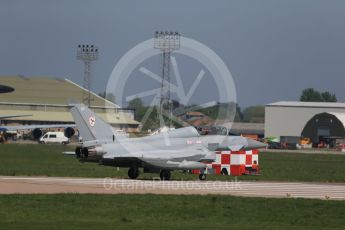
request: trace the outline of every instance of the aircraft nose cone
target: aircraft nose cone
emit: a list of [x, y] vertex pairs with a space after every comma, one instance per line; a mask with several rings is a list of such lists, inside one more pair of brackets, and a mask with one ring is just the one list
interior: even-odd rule
[[0, 85], [0, 93], [7, 93], [15, 91], [14, 90], [14, 88], [8, 86], [2, 85]]
[[253, 149], [266, 148], [267, 146], [267, 144], [251, 139], [248, 139], [247, 137], [247, 144], [248, 142], [247, 147], [249, 149]]

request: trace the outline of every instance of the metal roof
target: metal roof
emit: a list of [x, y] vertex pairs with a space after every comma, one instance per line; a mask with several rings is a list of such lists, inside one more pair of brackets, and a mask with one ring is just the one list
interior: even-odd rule
[[[82, 102], [83, 94], [86, 90], [86, 89], [67, 79], [58, 79], [43, 77], [34, 77], [12, 76], [2, 76], [0, 79], [0, 84], [2, 84], [14, 88], [13, 92], [2, 94], [0, 94], [0, 102], [19, 103], [45, 104], [58, 105], [67, 105], [72, 102], [74, 103], [78, 103]], [[104, 106], [119, 107], [119, 106], [101, 97], [94, 93], [91, 93], [91, 106]]]
[[[5, 85], [14, 88], [13, 92], [0, 94], [0, 101], [1, 115], [25, 114], [29, 114], [33, 116], [23, 118], [19, 117], [5, 120], [28, 121], [66, 122], [74, 122], [69, 111], [68, 103], [78, 103], [82, 102], [83, 93], [87, 90], [67, 79], [55, 79], [43, 77], [30, 77], [30, 78], [19, 76], [5, 76], [0, 78], [0, 85]], [[107, 122], [111, 124], [129, 124], [138, 125], [140, 123], [132, 119], [126, 115], [126, 109], [122, 109], [117, 105], [101, 97], [94, 93], [91, 93], [91, 108], [102, 118]]]
[[[22, 110], [18, 111], [15, 111], [16, 115], [33, 115], [31, 116], [23, 117], [9, 118], [5, 120], [27, 121], [31, 121], [62, 122], [69, 122], [73, 123], [74, 121], [72, 117], [70, 112], [66, 111], [65, 112], [53, 111], [43, 111]], [[108, 123], [113, 124], [130, 124], [137, 125], [140, 123], [130, 118], [123, 113], [119, 112], [120, 113], [95, 113], [98, 115], [104, 120]], [[1, 110], [1, 115], [12, 115], [14, 114], [14, 110]]]
[[291, 101], [282, 101], [278, 102], [272, 103], [266, 105], [266, 106], [271, 107], [304, 107], [321, 108], [345, 108], [345, 103], [333, 102], [309, 102]]
[[343, 125], [345, 128], [345, 113], [339, 113], [331, 112], [327, 112], [327, 114], [330, 114], [336, 117]]

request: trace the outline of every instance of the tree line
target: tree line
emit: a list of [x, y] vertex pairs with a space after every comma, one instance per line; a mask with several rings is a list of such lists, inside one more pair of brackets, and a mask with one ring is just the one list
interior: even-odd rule
[[[256, 105], [247, 107], [243, 110], [239, 105], [235, 103], [231, 103], [227, 104], [217, 103], [216, 105], [206, 108], [201, 108], [197, 110], [201, 112], [213, 119], [221, 119], [227, 116], [220, 111], [228, 110], [235, 111], [234, 122], [241, 122], [260, 123], [264, 122], [265, 113], [265, 109], [264, 105]], [[141, 121], [144, 117], [148, 110], [151, 110], [151, 114], [147, 119], [144, 125], [146, 129], [150, 128], [159, 127], [159, 122], [157, 119], [157, 110], [145, 105], [143, 101], [139, 98], [135, 98], [128, 102], [128, 108], [135, 109], [135, 120]], [[312, 88], [307, 88], [302, 91], [300, 97], [300, 101], [307, 102], [337, 102], [336, 95], [327, 91], [321, 92]], [[188, 111], [188, 108], [196, 106], [194, 105], [186, 106], [181, 104], [177, 101], [173, 101], [172, 105], [173, 109], [179, 108]], [[105, 93], [99, 94], [99, 95], [115, 103], [115, 97], [112, 95], [105, 95]]]

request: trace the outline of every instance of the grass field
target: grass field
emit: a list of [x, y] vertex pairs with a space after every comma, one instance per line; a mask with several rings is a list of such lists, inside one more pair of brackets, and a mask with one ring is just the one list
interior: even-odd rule
[[331, 229], [343, 229], [345, 222], [343, 217], [345, 202], [339, 201], [327, 201], [296, 199], [280, 199], [244, 198], [225, 196], [184, 196], [162, 195], [87, 195], [66, 194], [62, 195], [0, 195], [0, 229], [83, 229], [208, 229]]
[[[108, 177], [127, 178], [127, 169], [123, 169], [117, 170], [116, 168], [98, 165], [97, 163], [81, 163], [72, 156], [63, 155], [62, 151], [73, 151], [74, 147], [70, 146], [52, 145], [30, 145], [6, 144], [0, 146], [0, 175], [29, 175], [52, 176], [91, 177]], [[308, 181], [331, 182], [345, 182], [345, 155], [310, 154], [288, 153], [260, 153], [259, 158], [259, 162], [261, 169], [261, 175], [257, 176], [242, 176], [237, 179], [244, 180], [287, 181]], [[197, 179], [197, 175], [186, 174], [179, 172], [173, 172], [173, 179], [179, 179], [192, 180]], [[207, 180], [233, 180], [234, 178], [230, 176], [209, 175]], [[157, 174], [141, 174], [140, 178], [148, 178], [157, 177]]]

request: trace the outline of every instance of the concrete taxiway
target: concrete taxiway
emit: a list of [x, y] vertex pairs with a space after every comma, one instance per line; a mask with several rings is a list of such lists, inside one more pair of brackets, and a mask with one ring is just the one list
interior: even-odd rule
[[221, 181], [170, 181], [148, 180], [113, 179], [109, 178], [87, 178], [43, 177], [20, 177], [2, 176], [0, 179], [0, 194], [46, 194], [69, 193], [83, 193], [106, 194], [200, 194], [204, 195], [209, 194], [216, 194], [240, 196], [259, 197], [292, 198], [305, 198], [335, 200], [345, 200], [345, 184], [317, 183], [283, 182], [256, 182], [234, 181], [227, 182]]

